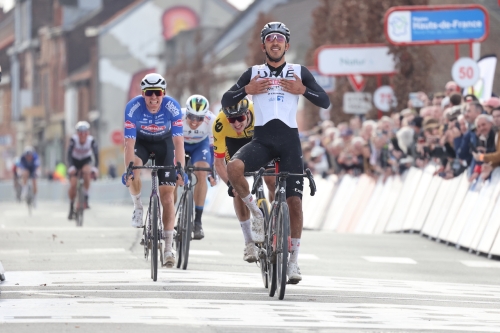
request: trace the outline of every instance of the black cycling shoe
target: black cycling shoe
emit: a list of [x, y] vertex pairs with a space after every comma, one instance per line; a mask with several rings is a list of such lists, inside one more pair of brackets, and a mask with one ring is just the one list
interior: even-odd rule
[[193, 239], [198, 240], [200, 240], [204, 238], [204, 232], [201, 224], [195, 223], [194, 227], [193, 238]]

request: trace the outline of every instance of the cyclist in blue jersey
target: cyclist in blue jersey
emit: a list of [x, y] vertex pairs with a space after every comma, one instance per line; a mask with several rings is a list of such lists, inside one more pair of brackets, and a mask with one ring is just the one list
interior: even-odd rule
[[38, 169], [40, 166], [40, 162], [39, 158], [37, 154], [32, 146], [26, 146], [22, 155], [20, 159], [20, 163], [22, 186], [21, 197], [24, 201], [28, 193], [28, 181], [31, 180], [33, 185], [33, 199], [32, 203], [35, 208], [36, 204], [37, 184], [36, 178]]
[[[174, 98], [165, 95], [166, 81], [162, 76], [156, 73], [146, 74], [141, 83], [142, 94], [134, 98], [127, 103], [125, 110], [125, 122], [124, 127], [125, 147], [124, 158], [126, 167], [131, 161], [136, 166], [143, 166], [149, 158], [150, 153], [154, 153], [156, 165], [175, 165], [177, 160], [184, 166], [184, 146], [182, 116], [180, 105]], [[175, 255], [172, 246], [173, 241], [175, 212], [174, 207], [174, 191], [176, 184], [183, 186], [187, 179], [183, 179], [172, 170], [159, 170], [158, 175], [160, 200], [163, 208], [162, 217], [164, 228], [162, 237], [165, 241], [164, 265], [171, 268], [175, 263]], [[141, 200], [141, 189], [140, 170], [134, 170], [134, 180], [129, 177], [126, 182], [134, 204], [134, 210], [132, 220], [132, 227], [143, 228], [143, 206]]]
[[[254, 171], [265, 165], [274, 158], [280, 158], [280, 170], [292, 173], [303, 173], [302, 154], [296, 119], [298, 101], [300, 94], [319, 107], [328, 108], [330, 104], [329, 98], [323, 89], [319, 86], [310, 72], [306, 67], [296, 64], [290, 64], [285, 61], [285, 53], [290, 48], [290, 30], [282, 22], [269, 22], [261, 31], [261, 48], [266, 57], [266, 64], [251, 66], [224, 95], [221, 102], [223, 107], [229, 107], [236, 104], [248, 94], [253, 95], [255, 119], [255, 129], [252, 141], [240, 149], [231, 159], [227, 166], [228, 177], [235, 190], [252, 212], [252, 240], [258, 243], [264, 241], [264, 224], [262, 215], [249, 191], [249, 186], [244, 176], [244, 171]], [[289, 177], [287, 181], [286, 196], [290, 212], [291, 250], [287, 272], [289, 283], [298, 283], [302, 279], [298, 264], [298, 255], [303, 223], [302, 201], [303, 177]]]
[[[213, 138], [212, 127], [216, 117], [209, 109], [209, 102], [203, 95], [191, 95], [186, 102], [186, 107], [182, 109], [183, 117], [183, 124], [184, 146], [186, 152], [191, 158], [191, 164], [196, 167], [209, 168], [213, 166]], [[208, 187], [205, 179], [207, 179], [207, 171], [195, 171], [194, 173], [198, 181], [194, 189], [195, 215], [194, 223], [193, 238], [199, 240], [204, 238], [204, 233], [201, 220]], [[215, 186], [215, 181], [213, 177], [209, 177], [210, 185]]]

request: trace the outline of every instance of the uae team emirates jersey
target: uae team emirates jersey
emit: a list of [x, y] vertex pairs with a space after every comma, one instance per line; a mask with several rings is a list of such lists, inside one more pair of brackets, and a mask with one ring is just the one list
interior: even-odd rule
[[163, 97], [159, 111], [156, 113], [151, 113], [146, 106], [144, 97], [138, 96], [128, 102], [125, 109], [125, 115], [124, 134], [125, 138], [139, 139], [149, 141], [160, 141], [172, 136], [183, 136], [183, 131], [182, 113], [179, 103], [174, 99], [168, 96]]

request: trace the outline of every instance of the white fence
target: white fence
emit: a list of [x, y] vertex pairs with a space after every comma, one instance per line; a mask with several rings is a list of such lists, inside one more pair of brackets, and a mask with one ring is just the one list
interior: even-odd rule
[[[373, 234], [387, 232], [412, 232], [419, 233], [429, 238], [490, 256], [500, 256], [500, 168], [495, 169], [490, 180], [470, 185], [465, 174], [448, 181], [434, 175], [435, 166], [430, 165], [423, 170], [412, 168], [402, 177], [398, 176], [389, 177], [384, 183], [381, 179], [376, 180], [365, 175], [358, 177], [345, 176], [340, 179], [334, 176], [324, 179], [316, 177], [317, 192], [314, 198], [310, 197], [307, 180], [305, 181], [303, 202], [304, 216], [304, 228], [318, 230], [327, 230], [342, 233], [354, 233]], [[209, 190], [205, 211], [220, 216], [235, 217], [231, 198], [227, 194], [227, 185], [221, 184]]]

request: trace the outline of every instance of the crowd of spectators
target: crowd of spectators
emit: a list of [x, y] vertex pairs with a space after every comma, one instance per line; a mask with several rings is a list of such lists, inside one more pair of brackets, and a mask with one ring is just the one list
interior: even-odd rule
[[399, 112], [384, 116], [377, 120], [366, 120], [356, 115], [350, 121], [336, 124], [330, 121], [324, 121], [306, 133], [302, 133], [302, 141], [305, 165], [315, 172], [325, 177], [330, 174], [342, 175], [347, 174], [356, 176], [364, 173], [375, 177], [402, 174], [411, 167], [425, 168], [429, 163], [435, 163], [437, 170], [435, 174], [447, 179], [456, 177], [466, 171], [470, 181], [489, 178], [493, 168], [500, 166], [500, 141], [497, 136], [500, 126], [500, 98], [492, 97], [482, 103], [472, 94], [463, 96], [455, 82], [451, 81], [446, 84], [444, 92], [437, 92], [429, 96], [421, 91], [417, 95], [418, 100], [410, 100], [407, 108]]

